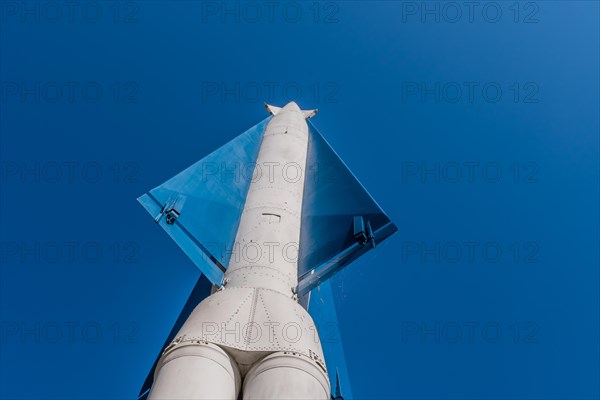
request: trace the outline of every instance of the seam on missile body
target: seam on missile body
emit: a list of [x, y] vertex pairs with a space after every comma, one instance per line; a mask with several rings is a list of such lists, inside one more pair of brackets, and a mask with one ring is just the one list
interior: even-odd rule
[[250, 335], [254, 322], [256, 310], [257, 299], [260, 289], [256, 288], [255, 288], [252, 293], [252, 301], [251, 308], [248, 319], [248, 325], [246, 326], [249, 326], [248, 330], [246, 333], [244, 342], [245, 350], [248, 348]]
[[[268, 311], [268, 309], [264, 301], [262, 294], [260, 296], [260, 300], [262, 305], [265, 312], [265, 314], [269, 323], [272, 323], [271, 317]], [[273, 337], [275, 341], [277, 346], [279, 347], [281, 346], [277, 337], [276, 333], [274, 329], [272, 329], [271, 332], [273, 333]]]
[[226, 324], [227, 324], [232, 321], [239, 312], [250, 298], [254, 295], [253, 294], [251, 291], [246, 297], [239, 305], [235, 311], [233, 312], [225, 323]]

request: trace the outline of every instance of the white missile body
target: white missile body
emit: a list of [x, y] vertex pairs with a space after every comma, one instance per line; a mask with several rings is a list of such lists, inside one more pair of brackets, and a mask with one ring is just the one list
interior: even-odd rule
[[149, 395], [149, 399], [237, 399], [241, 392], [242, 399], [330, 399], [330, 388], [321, 345], [312, 317], [298, 302], [295, 290], [298, 285], [298, 260], [304, 184], [308, 144], [308, 128], [306, 119], [314, 115], [314, 111], [303, 111], [292, 101], [283, 108], [267, 106], [273, 116], [266, 129], [260, 147], [253, 180], [250, 184], [235, 241], [236, 247], [224, 276], [223, 286], [197, 306], [161, 357], [156, 369], [154, 383]]

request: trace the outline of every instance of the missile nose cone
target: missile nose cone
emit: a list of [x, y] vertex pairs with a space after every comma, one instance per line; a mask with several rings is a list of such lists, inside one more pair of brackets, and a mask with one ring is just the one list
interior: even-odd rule
[[284, 110], [293, 111], [301, 111], [300, 107], [298, 106], [296, 102], [292, 101], [283, 107]]

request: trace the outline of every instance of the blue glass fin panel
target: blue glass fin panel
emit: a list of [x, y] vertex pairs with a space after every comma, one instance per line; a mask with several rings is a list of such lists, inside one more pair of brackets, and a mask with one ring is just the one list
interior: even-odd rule
[[328, 373], [331, 386], [332, 395], [335, 395], [336, 389], [340, 389], [340, 394], [339, 398], [346, 400], [351, 400], [352, 396], [344, 349], [340, 332], [334, 295], [334, 288], [332, 285], [332, 280], [328, 280], [310, 292], [310, 297], [308, 310], [318, 330], [327, 366]]
[[[309, 120], [309, 143], [303, 203], [300, 244], [299, 277], [308, 277], [311, 271], [330, 260], [330, 270], [335, 272], [372, 247], [386, 238], [397, 230], [388, 217]], [[355, 217], [362, 217], [364, 224], [373, 235], [371, 244], [358, 246], [355, 236]], [[352, 249], [352, 254], [347, 253]]]
[[[180, 247], [213, 284], [219, 284], [228, 263], [233, 245], [250, 182], [265, 128], [271, 117], [270, 116], [228, 143], [152, 190], [141, 196], [138, 200]], [[169, 222], [169, 209], [174, 211], [174, 218]]]

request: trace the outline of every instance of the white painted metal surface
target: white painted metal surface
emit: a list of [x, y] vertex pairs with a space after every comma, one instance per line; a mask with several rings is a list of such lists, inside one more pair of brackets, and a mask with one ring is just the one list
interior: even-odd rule
[[308, 141], [308, 127], [306, 122], [316, 111], [303, 111], [292, 101], [283, 108], [267, 106], [273, 117], [266, 128], [259, 152], [254, 178], [250, 186], [235, 242], [236, 246], [225, 275], [223, 287], [198, 305], [179, 332], [175, 340], [164, 352], [155, 373], [155, 382], [150, 393], [149, 399], [237, 399], [240, 389], [244, 399], [330, 399], [330, 389], [318, 334], [312, 319], [306, 310], [298, 304], [294, 291], [298, 283], [298, 255], [303, 194]]
[[151, 390], [150, 398], [157, 399], [232, 399], [236, 398], [241, 382], [240, 374], [236, 364], [227, 353], [217, 346], [209, 343], [182, 342], [168, 350], [160, 360], [161, 366]]

